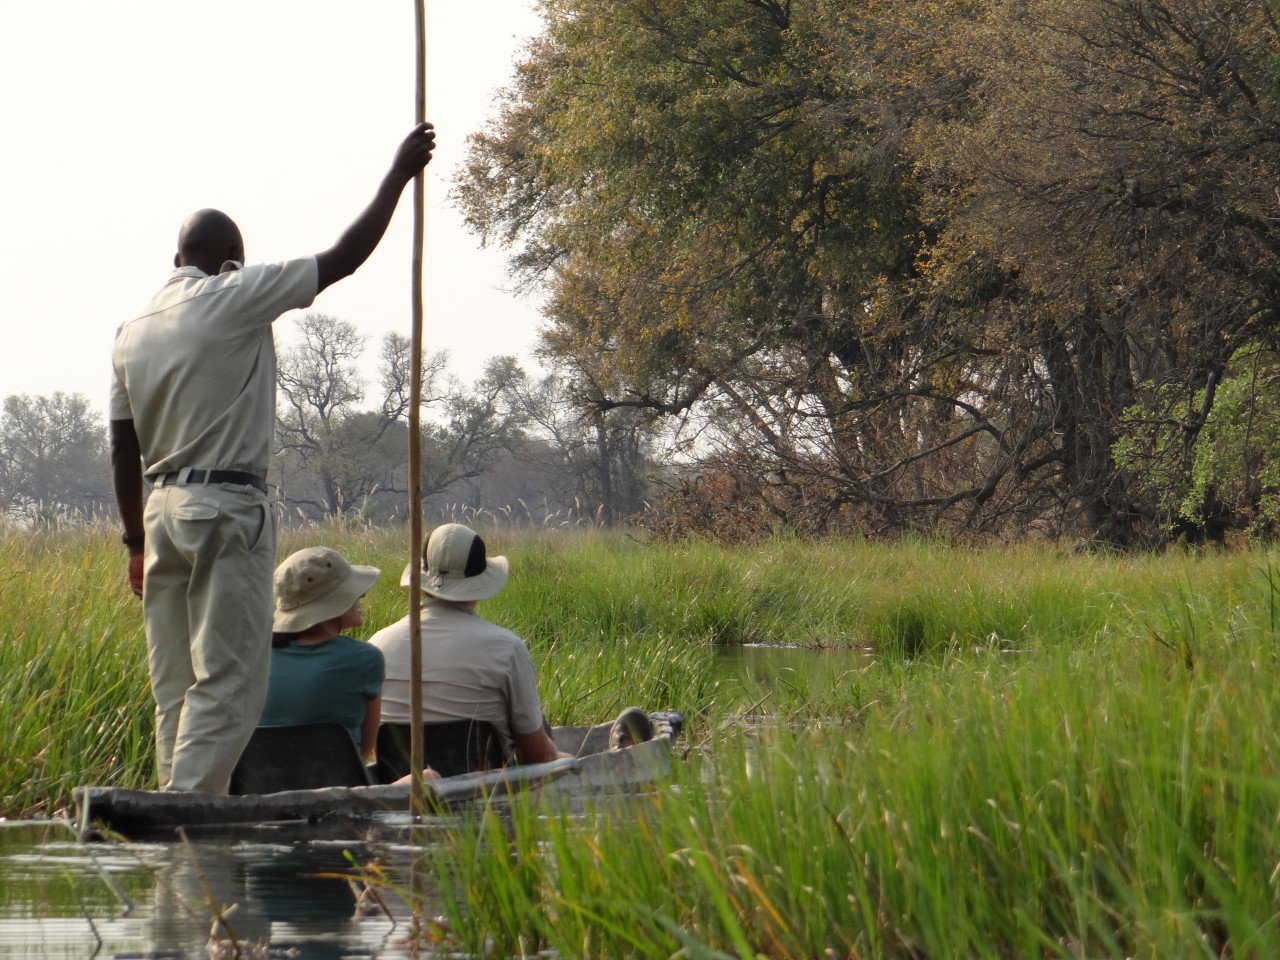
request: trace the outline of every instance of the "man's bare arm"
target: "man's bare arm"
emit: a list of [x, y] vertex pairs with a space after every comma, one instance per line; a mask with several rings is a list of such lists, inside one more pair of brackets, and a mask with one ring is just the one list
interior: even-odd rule
[[521, 762], [526, 764], [545, 762], [572, 756], [559, 750], [543, 728], [540, 728], [529, 734], [523, 734], [512, 732], [513, 743], [519, 751]]
[[365, 714], [361, 726], [361, 734], [360, 747], [362, 755], [367, 758], [374, 755], [376, 751], [377, 734], [381, 717], [381, 693], [378, 696], [366, 702]]
[[109, 425], [110, 460], [113, 489], [122, 521], [124, 535], [129, 541], [129, 582], [134, 593], [141, 596], [144, 528], [143, 523], [142, 481], [143, 475], [139, 440], [132, 420], [110, 420]]
[[418, 125], [401, 143], [391, 166], [381, 183], [373, 200], [330, 249], [316, 256], [318, 268], [318, 292], [353, 273], [366, 261], [383, 237], [405, 186], [429, 163], [435, 143], [435, 132], [430, 122]]

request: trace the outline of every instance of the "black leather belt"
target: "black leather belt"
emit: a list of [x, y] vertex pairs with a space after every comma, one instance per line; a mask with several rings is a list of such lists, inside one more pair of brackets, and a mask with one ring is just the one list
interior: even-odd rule
[[163, 486], [178, 484], [225, 483], [252, 486], [266, 494], [267, 488], [264, 479], [255, 474], [240, 471], [218, 470], [188, 469], [163, 474], [153, 479], [156, 486]]

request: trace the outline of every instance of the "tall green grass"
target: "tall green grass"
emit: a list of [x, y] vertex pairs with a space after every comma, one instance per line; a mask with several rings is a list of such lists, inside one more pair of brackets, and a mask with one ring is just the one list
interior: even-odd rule
[[153, 726], [146, 674], [146, 652], [135, 600], [126, 588], [123, 548], [111, 552], [113, 563], [107, 564], [106, 536], [100, 531], [83, 531], [27, 536], [10, 534], [0, 537], [0, 698], [5, 734], [0, 755], [0, 815], [14, 816], [68, 801], [71, 788], [81, 782], [105, 782], [137, 787], [148, 774]]
[[[512, 582], [480, 612], [524, 635], [531, 645], [547, 714], [559, 723], [601, 721], [631, 703], [681, 710], [688, 716], [687, 759], [676, 763], [674, 781], [623, 810], [611, 804], [586, 817], [516, 805], [510, 817], [453, 834], [436, 852], [452, 928], [468, 950], [557, 948], [564, 956], [738, 955], [895, 957], [1140, 956], [1277, 955], [1277, 748], [1276, 637], [1280, 576], [1273, 552], [1078, 557], [1046, 545], [970, 551], [933, 544], [804, 543], [781, 539], [751, 548], [644, 544], [624, 534], [484, 532], [490, 551], [512, 558]], [[0, 695], [7, 731], [0, 763], [0, 816], [49, 813], [67, 805], [78, 783], [152, 786], [151, 713], [140, 605], [124, 585], [124, 553], [110, 529], [42, 535], [0, 534]], [[406, 614], [404, 533], [313, 528], [284, 533], [279, 554], [320, 542], [385, 571], [366, 603], [367, 633]], [[745, 642], [856, 649], [822, 681], [801, 673], [745, 676], [725, 672], [716, 651]]]
[[715, 750], [676, 768], [674, 782], [624, 804], [603, 802], [586, 816], [520, 803], [508, 819], [487, 813], [431, 853], [435, 869], [456, 881], [445, 909], [464, 952], [522, 955], [548, 948], [568, 957], [887, 957], [918, 958], [1279, 956], [1280, 882], [1280, 694], [1274, 681], [1278, 648], [1268, 612], [1274, 599], [1265, 578], [1241, 582], [1235, 599], [1164, 591], [1147, 630], [1102, 630], [1073, 644], [1041, 645], [1020, 654], [957, 644], [913, 670], [897, 672], [895, 693], [855, 725], [808, 724], [718, 731]]

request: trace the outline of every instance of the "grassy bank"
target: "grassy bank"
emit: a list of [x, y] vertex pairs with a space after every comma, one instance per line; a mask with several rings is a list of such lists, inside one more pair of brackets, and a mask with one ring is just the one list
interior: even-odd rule
[[[1035, 549], [961, 554], [927, 548], [785, 547], [775, 549], [849, 574], [864, 600], [845, 629], [878, 645], [879, 654], [849, 678], [847, 704], [816, 698], [787, 705], [787, 723], [744, 726], [727, 714], [704, 717], [701, 737], [716, 747], [677, 767], [674, 783], [624, 808], [604, 807], [587, 816], [546, 816], [546, 809], [518, 808], [513, 823], [493, 817], [458, 832], [432, 856], [432, 869], [457, 880], [448, 923], [466, 952], [521, 955], [547, 947], [564, 956], [853, 957], [935, 958], [1280, 956], [1280, 800], [1275, 569], [1270, 555], [1068, 558]], [[727, 584], [764, 561], [748, 552], [724, 555]]]
[[905, 684], [903, 705], [873, 712], [861, 728], [790, 727], [743, 738], [724, 730], [713, 757], [676, 767], [676, 781], [625, 810], [603, 809], [588, 817], [544, 817], [522, 808], [509, 829], [494, 817], [480, 830], [462, 830], [435, 856], [434, 869], [458, 877], [463, 894], [450, 904], [450, 923], [468, 952], [495, 940], [494, 956], [508, 956], [550, 947], [564, 956], [702, 956], [959, 958], [1060, 957], [1272, 957], [1280, 955], [1276, 913], [1280, 834], [1273, 640], [1237, 636], [1234, 650], [1206, 648], [1193, 668], [1158, 645], [1089, 643], [1076, 650], [1043, 651], [1012, 669], [986, 653], [952, 658]]
[[[628, 810], [560, 818], [517, 808], [514, 822], [461, 831], [436, 852], [438, 868], [458, 880], [450, 927], [471, 951], [492, 938], [501, 954], [550, 946], [567, 956], [717, 955], [917, 957], [1280, 955], [1276, 913], [1280, 860], [1277, 661], [1280, 565], [1273, 553], [1077, 557], [1045, 546], [963, 551], [926, 543], [896, 545], [774, 543], [735, 550], [704, 545], [646, 546], [618, 534], [494, 534], [487, 540], [514, 562], [511, 586], [481, 610], [531, 641], [548, 713], [558, 722], [597, 720], [632, 702], [686, 712], [693, 751], [672, 783]], [[150, 711], [139, 605], [123, 587], [123, 552], [107, 530], [0, 539], [0, 684], [11, 745], [0, 760], [0, 812], [12, 816], [64, 806], [75, 783], [150, 784]], [[717, 663], [716, 648], [756, 641], [865, 649], [833, 679], [727, 677]], [[289, 532], [280, 552], [320, 541], [386, 571], [366, 605], [369, 631], [405, 614], [400, 533]]]

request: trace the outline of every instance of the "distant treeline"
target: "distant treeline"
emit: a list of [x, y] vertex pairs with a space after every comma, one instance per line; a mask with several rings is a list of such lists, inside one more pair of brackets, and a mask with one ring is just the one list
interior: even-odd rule
[[[466, 386], [448, 373], [446, 356], [432, 355], [424, 366], [421, 475], [424, 509], [429, 520], [457, 519], [527, 526], [610, 526], [640, 513], [653, 475], [652, 440], [639, 430], [635, 419], [612, 418], [608, 424], [574, 407], [555, 375], [534, 380], [510, 357], [492, 358], [480, 380]], [[384, 338], [378, 366], [378, 393], [371, 403], [357, 367], [365, 342], [353, 324], [321, 314], [306, 314], [296, 325], [300, 336], [280, 353], [278, 369], [277, 445], [268, 476], [269, 492], [282, 523], [293, 525], [337, 518], [354, 526], [402, 522], [407, 514], [409, 371], [407, 339], [392, 333]], [[0, 510], [9, 523], [48, 526], [114, 516], [104, 418], [79, 394], [56, 393], [51, 396], [9, 396], [0, 419]]]

